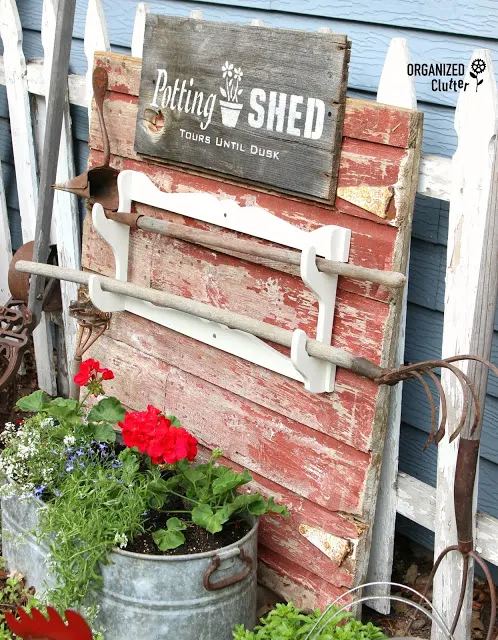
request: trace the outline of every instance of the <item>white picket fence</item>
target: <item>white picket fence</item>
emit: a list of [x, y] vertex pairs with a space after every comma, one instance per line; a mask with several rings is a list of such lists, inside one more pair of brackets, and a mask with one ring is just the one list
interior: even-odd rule
[[[462, 300], [471, 307], [475, 304], [476, 279], [479, 273], [484, 224], [488, 211], [493, 155], [490, 151], [492, 138], [497, 130], [497, 92], [490, 53], [486, 50], [476, 50], [471, 59], [482, 58], [487, 64], [486, 80], [477, 91], [460, 92], [454, 125], [460, 142], [453, 160], [425, 153], [422, 157], [417, 192], [423, 195], [450, 202], [448, 253], [448, 273], [445, 304], [447, 310], [458, 308]], [[33, 238], [37, 200], [37, 161], [41, 162], [46, 92], [49, 82], [57, 0], [44, 0], [41, 30], [45, 60], [26, 61], [22, 51], [22, 31], [15, 0], [0, 0], [0, 33], [4, 46], [4, 55], [0, 57], [0, 80], [7, 88], [23, 238], [24, 243]], [[392, 566], [395, 516], [397, 512], [436, 532], [436, 552], [445, 545], [456, 541], [453, 525], [452, 484], [457, 449], [445, 440], [439, 445], [437, 490], [403, 473], [398, 473], [398, 454], [401, 407], [401, 384], [394, 391], [372, 542], [369, 580], [389, 580]], [[90, 118], [92, 91], [91, 80], [94, 52], [111, 50], [101, 0], [88, 0], [84, 45], [89, 67], [86, 76], [70, 74], [67, 80], [69, 103], [87, 108]], [[407, 41], [395, 38], [389, 48], [379, 85], [377, 98], [379, 102], [416, 109], [416, 94], [412, 79], [406, 73], [409, 56]], [[60, 265], [79, 268], [80, 244], [77, 203], [72, 195], [58, 192], [54, 207], [53, 240], [57, 242]], [[55, 393], [55, 375], [53, 363], [53, 348], [48, 321], [45, 317], [34, 335], [39, 385], [49, 393]], [[451, 620], [456, 604], [459, 562], [451, 555], [444, 565], [444, 577], [437, 582], [434, 595], [436, 606], [447, 620]], [[465, 314], [452, 313], [450, 322], [444, 322], [443, 355], [465, 352], [472, 329]], [[491, 563], [498, 565], [498, 520], [486, 514], [476, 513], [477, 549]], [[2, 175], [0, 170], [0, 305], [8, 296], [6, 277], [11, 247]], [[74, 164], [70, 116], [67, 108], [65, 115], [57, 177], [59, 183], [74, 175]], [[65, 341], [67, 357], [72, 359], [76, 327], [67, 314], [68, 302], [77, 296], [75, 286], [65, 282], [63, 289]], [[141, 57], [147, 4], [138, 3], [131, 46], [133, 56]], [[471, 603], [467, 601], [462, 619], [455, 636], [456, 640], [467, 640], [470, 636]], [[466, 236], [466, 256], [459, 256], [466, 269], [455, 268], [455, 238], [460, 238]], [[399, 339], [399, 360], [402, 361], [404, 348], [404, 322]], [[388, 601], [382, 600], [375, 605], [381, 611], [388, 611]], [[30, 94], [36, 98], [36, 117], [31, 111]], [[193, 10], [190, 17], [202, 19], [201, 11]], [[379, 589], [375, 593], [385, 595], [387, 590]]]

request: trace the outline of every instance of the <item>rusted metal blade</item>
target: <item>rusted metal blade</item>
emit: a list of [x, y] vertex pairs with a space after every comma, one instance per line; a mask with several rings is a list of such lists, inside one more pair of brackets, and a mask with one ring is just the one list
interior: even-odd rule
[[60, 185], [53, 185], [56, 189], [67, 191], [89, 200], [92, 204], [98, 202], [106, 209], [113, 211], [117, 210], [119, 198], [117, 184], [117, 178], [119, 171], [109, 166], [110, 160], [110, 148], [108, 135], [103, 112], [103, 106], [108, 86], [108, 73], [103, 67], [95, 67], [93, 74], [93, 88], [103, 143], [104, 157], [103, 164], [95, 167], [79, 175]]

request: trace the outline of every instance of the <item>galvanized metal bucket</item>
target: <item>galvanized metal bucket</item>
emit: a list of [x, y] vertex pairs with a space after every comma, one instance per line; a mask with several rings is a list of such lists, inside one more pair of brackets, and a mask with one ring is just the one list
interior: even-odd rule
[[176, 556], [152, 556], [117, 550], [112, 553], [110, 559], [113, 564], [102, 567], [104, 586], [99, 602], [100, 606], [98, 621], [104, 628], [106, 640], [122, 640], [128, 638], [155, 640], [175, 639], [182, 640], [231, 640], [233, 627], [237, 624], [243, 624], [250, 628], [256, 624], [256, 607], [257, 521], [255, 521], [249, 533], [238, 542], [219, 550], [196, 554]]
[[[104, 627], [106, 640], [140, 639], [155, 640], [231, 640], [233, 627], [240, 623], [251, 629], [256, 623], [256, 601], [257, 537], [258, 521], [254, 518], [251, 530], [240, 540], [222, 549], [203, 553], [177, 556], [158, 556], [137, 554], [116, 548], [110, 555], [110, 564], [102, 566], [104, 585], [98, 599], [99, 612], [95, 627]], [[47, 548], [39, 544], [31, 531], [37, 531], [42, 502], [34, 499], [13, 498], [2, 498], [2, 534], [3, 554], [10, 570], [18, 570], [24, 574], [28, 583], [42, 593], [51, 583], [47, 578]]]
[[1, 501], [2, 529], [2, 554], [9, 569], [18, 571], [25, 576], [27, 585], [35, 587], [38, 593], [42, 592], [54, 584], [53, 578], [49, 575], [46, 560], [48, 552], [48, 548], [45, 544], [41, 544], [37, 541], [35, 533], [39, 527], [39, 513], [43, 506], [42, 502], [34, 498], [22, 498], [16, 495], [8, 498], [2, 497]]

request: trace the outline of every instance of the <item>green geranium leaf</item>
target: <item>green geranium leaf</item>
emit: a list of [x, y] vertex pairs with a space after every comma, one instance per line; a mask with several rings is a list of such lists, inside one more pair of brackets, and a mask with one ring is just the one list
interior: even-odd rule
[[230, 469], [220, 477], [216, 478], [213, 483], [213, 495], [219, 495], [237, 488], [251, 481], [252, 477], [247, 470], [244, 470], [242, 474], [238, 474]]
[[286, 506], [282, 505], [276, 504], [273, 497], [269, 497], [266, 507], [266, 512], [271, 513], [276, 513], [281, 515], [287, 518], [290, 516], [289, 512]]
[[150, 492], [154, 494], [165, 495], [168, 493], [169, 487], [168, 482], [160, 478], [159, 478], [149, 483], [148, 488]]
[[173, 531], [162, 529], [155, 531], [152, 535], [153, 539], [158, 548], [163, 551], [174, 549], [180, 546], [185, 542], [185, 538], [184, 534], [180, 531]]
[[117, 398], [113, 397], [108, 397], [101, 400], [93, 407], [88, 416], [88, 422], [105, 422], [113, 425], [123, 420], [125, 415], [125, 409]]
[[37, 412], [41, 411], [49, 406], [50, 402], [50, 398], [43, 390], [39, 390], [27, 396], [19, 399], [17, 403], [16, 402], [16, 407], [23, 411], [28, 412]]
[[217, 514], [214, 513], [209, 505], [205, 504], [201, 504], [193, 508], [191, 513], [193, 522], [213, 534], [222, 531], [222, 525]]
[[100, 442], [107, 442], [112, 443], [116, 441], [116, 433], [111, 423], [101, 423], [97, 424], [91, 424], [94, 439]]
[[171, 421], [171, 425], [176, 427], [180, 427], [181, 426], [181, 422], [180, 421], [176, 416], [170, 415], [166, 415], [166, 418]]
[[238, 511], [246, 511], [253, 515], [263, 515], [266, 511], [266, 503], [263, 497], [258, 494], [239, 494], [229, 506], [232, 514]]
[[205, 465], [201, 465], [199, 466], [186, 468], [183, 472], [182, 470], [183, 475], [187, 480], [193, 484], [197, 484], [201, 481], [206, 479], [207, 477]]
[[176, 532], [181, 531], [186, 529], [187, 527], [186, 523], [181, 520], [177, 517], [172, 517], [167, 520], [167, 527], [168, 531], [172, 532]]
[[72, 399], [56, 398], [51, 401], [48, 407], [48, 413], [61, 422], [71, 425], [76, 426], [81, 423], [80, 410], [80, 404], [76, 401]]

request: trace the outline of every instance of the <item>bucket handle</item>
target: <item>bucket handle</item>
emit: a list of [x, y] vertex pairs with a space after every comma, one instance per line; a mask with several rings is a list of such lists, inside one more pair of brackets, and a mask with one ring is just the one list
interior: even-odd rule
[[252, 558], [244, 552], [244, 548], [240, 548], [238, 555], [240, 560], [245, 563], [244, 569], [235, 575], [220, 580], [216, 582], [210, 582], [210, 578], [214, 572], [218, 569], [221, 563], [222, 559], [225, 559], [222, 553], [214, 555], [212, 559], [211, 564], [204, 574], [203, 579], [204, 588], [209, 591], [213, 591], [222, 589], [242, 581], [250, 574], [252, 567]]

